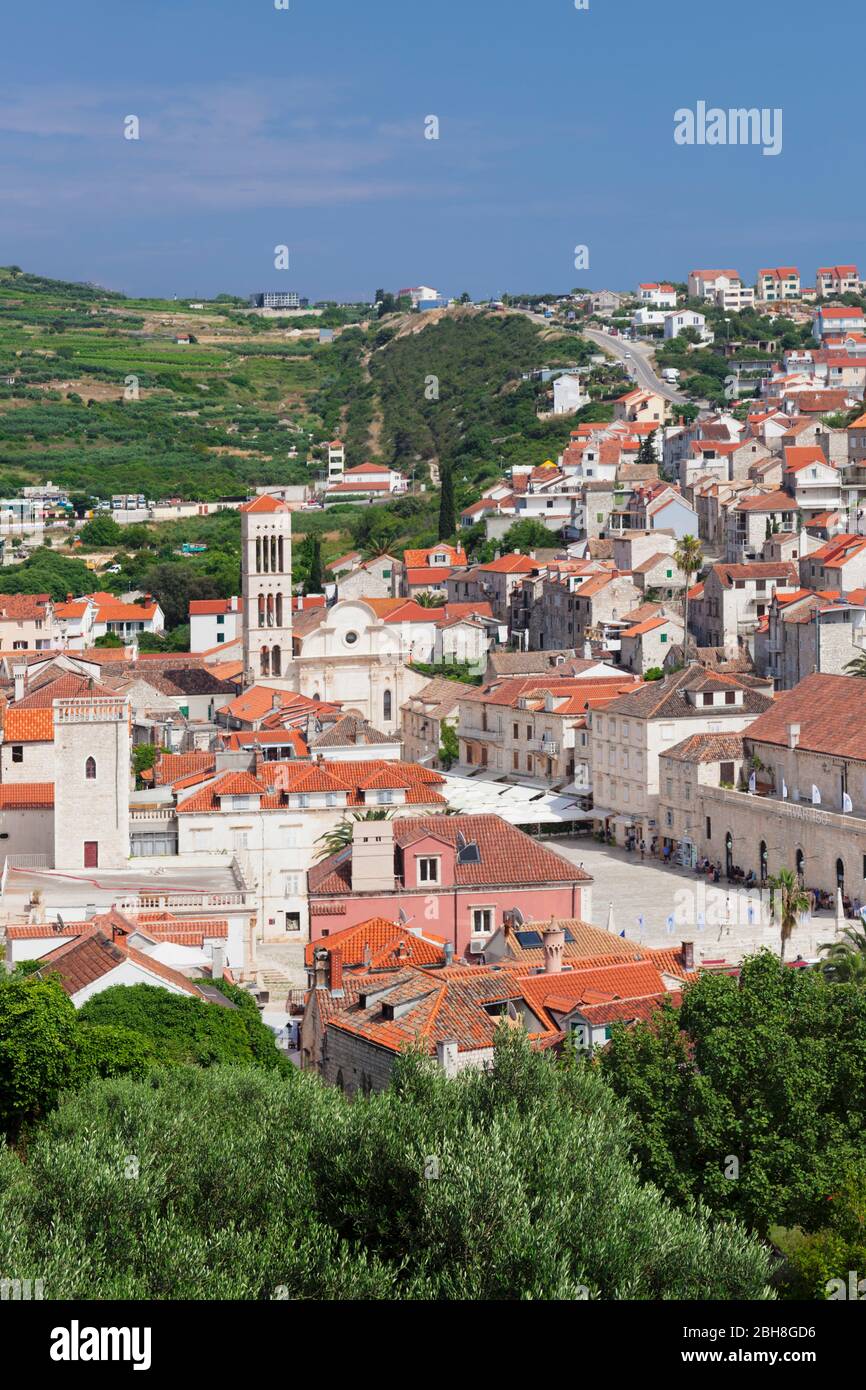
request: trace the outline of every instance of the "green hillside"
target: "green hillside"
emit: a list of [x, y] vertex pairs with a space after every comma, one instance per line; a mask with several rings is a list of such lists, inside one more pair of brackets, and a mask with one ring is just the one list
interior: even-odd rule
[[[243, 312], [238, 301], [221, 299], [194, 310], [186, 301], [135, 300], [95, 287], [46, 279], [0, 267], [0, 489], [7, 494], [24, 484], [49, 479], [70, 489], [101, 497], [120, 491], [143, 492], [152, 499], [176, 494], [205, 500], [244, 492], [255, 483], [308, 481], [308, 451], [327, 434], [322, 421], [310, 408], [310, 399], [327, 377], [332, 345], [319, 345], [317, 327], [348, 316], [332, 313], [319, 318], [267, 319]], [[310, 336], [288, 336], [300, 328]], [[193, 343], [174, 341], [191, 334]]]

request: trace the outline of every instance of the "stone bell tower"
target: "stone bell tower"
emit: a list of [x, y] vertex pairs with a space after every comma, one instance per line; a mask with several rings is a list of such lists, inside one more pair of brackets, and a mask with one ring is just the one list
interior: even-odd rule
[[287, 504], [267, 494], [263, 494], [241, 507], [241, 529], [244, 679], [246, 683], [260, 682], [281, 687], [292, 687], [292, 592], [291, 510]]

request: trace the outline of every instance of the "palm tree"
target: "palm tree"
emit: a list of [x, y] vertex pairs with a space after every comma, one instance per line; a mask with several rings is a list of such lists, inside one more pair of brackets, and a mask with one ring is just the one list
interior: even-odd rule
[[866, 986], [866, 930], [846, 927], [841, 931], [841, 939], [821, 945], [819, 949], [826, 957], [819, 967], [827, 980], [837, 983], [852, 983], [861, 987]]
[[847, 663], [844, 669], [850, 675], [866, 678], [866, 653], [861, 653]]
[[774, 893], [779, 895], [779, 901], [781, 932], [781, 946], [780, 959], [784, 961], [786, 947], [796, 925], [799, 913], [807, 910], [810, 905], [809, 897], [802, 888], [797, 877], [792, 870], [783, 867], [778, 874], [770, 878], [770, 886]]
[[445, 605], [446, 601], [446, 595], [432, 591], [424, 591], [416, 596], [416, 600], [419, 605], [425, 608], [437, 608]]
[[689, 634], [688, 623], [689, 598], [688, 593], [692, 576], [700, 571], [703, 561], [701, 545], [697, 537], [685, 534], [677, 543], [674, 553], [674, 559], [685, 580], [684, 601], [684, 641], [683, 646], [685, 664], [688, 664]]
[[323, 847], [316, 856], [317, 861], [331, 856], [348, 847], [352, 843], [354, 823], [362, 821], [381, 821], [391, 818], [392, 813], [384, 810], [369, 810], [363, 813], [357, 813], [343, 819], [337, 824], [322, 834], [315, 842]]

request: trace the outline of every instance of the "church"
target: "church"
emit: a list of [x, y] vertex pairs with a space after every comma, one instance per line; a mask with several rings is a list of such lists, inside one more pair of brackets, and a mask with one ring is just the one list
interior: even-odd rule
[[291, 586], [292, 556], [291, 505], [264, 493], [241, 508], [242, 556], [243, 659], [246, 683], [296, 691], [317, 700], [340, 703], [346, 713], [358, 714], [384, 733], [401, 730], [401, 706], [429, 680], [405, 664], [414, 658], [410, 624], [388, 623], [363, 599], [341, 600], [329, 608], [305, 609], [293, 615]]

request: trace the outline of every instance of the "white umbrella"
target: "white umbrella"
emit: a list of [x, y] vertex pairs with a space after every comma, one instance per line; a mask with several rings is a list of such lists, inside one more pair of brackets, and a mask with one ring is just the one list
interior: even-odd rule
[[615, 933], [614, 910], [613, 902], [610, 900], [607, 923], [607, 929], [609, 933]]

